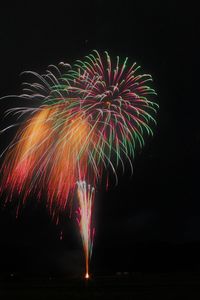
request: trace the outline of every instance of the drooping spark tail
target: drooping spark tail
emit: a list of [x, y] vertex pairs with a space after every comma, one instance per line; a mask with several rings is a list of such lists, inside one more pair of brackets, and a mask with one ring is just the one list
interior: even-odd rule
[[89, 261], [91, 257], [92, 253], [94, 235], [95, 231], [93, 226], [92, 225], [92, 214], [94, 198], [95, 193], [95, 189], [89, 185], [84, 181], [81, 180], [77, 182], [77, 190], [79, 205], [79, 207], [77, 211], [78, 216], [77, 219], [79, 226], [81, 236], [82, 240], [85, 257], [85, 278], [88, 279], [89, 277]]

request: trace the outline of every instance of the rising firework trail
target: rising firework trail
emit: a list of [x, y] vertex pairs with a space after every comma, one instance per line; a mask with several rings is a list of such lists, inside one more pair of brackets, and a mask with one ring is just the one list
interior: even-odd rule
[[94, 188], [89, 185], [84, 181], [78, 181], [77, 184], [77, 191], [78, 197], [79, 207], [77, 211], [78, 216], [77, 219], [78, 222], [81, 235], [83, 246], [85, 257], [85, 278], [88, 279], [89, 277], [89, 261], [91, 257], [92, 253], [94, 234], [94, 229], [92, 226], [92, 214], [94, 199]]
[[[112, 170], [117, 182], [117, 174], [120, 164], [125, 172], [125, 161], [128, 161], [131, 169], [135, 151], [145, 145], [145, 140], [148, 135], [153, 135], [152, 127], [156, 124], [155, 116], [159, 105], [152, 100], [156, 94], [151, 85], [152, 79], [151, 75], [141, 74], [139, 66], [135, 63], [129, 64], [128, 58], [123, 60], [118, 57], [112, 61], [107, 51], [101, 56], [96, 50], [82, 60], [78, 60], [71, 66], [62, 62], [58, 66], [50, 65], [46, 73], [41, 75], [31, 71], [25, 72], [27, 76], [35, 78], [24, 84], [23, 91], [20, 96], [8, 96], [3, 98], [15, 97], [21, 100], [28, 100], [30, 104], [28, 107], [18, 107], [12, 108], [6, 112], [17, 117], [17, 122], [3, 129], [0, 133], [5, 134], [10, 128], [17, 126], [18, 130], [12, 142], [5, 150], [5, 157], [1, 172], [2, 176], [1, 185], [1, 191], [7, 191], [6, 202], [10, 201], [15, 193], [21, 199], [18, 205], [18, 209], [25, 204], [30, 194], [34, 193], [39, 200], [46, 192], [46, 205], [53, 219], [59, 222], [59, 214], [64, 211], [71, 204], [77, 187], [80, 209], [80, 228], [84, 246], [88, 246], [88, 258], [91, 251], [86, 241], [91, 242], [91, 235], [85, 236], [88, 231], [84, 227], [83, 221], [88, 229], [88, 220], [81, 204], [85, 202], [86, 210], [90, 208], [90, 201], [82, 199], [90, 199], [94, 194], [87, 184], [82, 182], [88, 182], [95, 187], [102, 181], [103, 175], [108, 169]], [[24, 120], [19, 125], [20, 118]]]

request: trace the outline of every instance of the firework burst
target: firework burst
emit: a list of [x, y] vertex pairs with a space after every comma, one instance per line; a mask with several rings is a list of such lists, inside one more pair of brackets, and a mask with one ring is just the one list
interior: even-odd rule
[[[58, 221], [59, 213], [65, 210], [67, 204], [72, 198], [77, 185], [77, 189], [80, 208], [79, 213], [79, 222], [86, 259], [86, 274], [88, 274], [88, 261], [93, 237], [90, 231], [93, 196], [93, 189], [86, 185], [87, 181], [94, 187], [102, 178], [103, 170], [112, 169], [117, 181], [117, 169], [120, 163], [124, 170], [124, 158], [128, 161], [132, 170], [132, 160], [134, 156], [136, 147], [143, 148], [146, 136], [153, 134], [152, 127], [156, 124], [155, 117], [158, 106], [152, 99], [155, 94], [154, 90], [150, 87], [152, 79], [151, 75], [139, 73], [139, 67], [135, 63], [129, 66], [127, 57], [123, 62], [118, 56], [113, 62], [106, 51], [102, 56], [96, 50], [81, 61], [76, 61], [72, 67], [67, 64], [61, 63], [57, 66], [50, 65], [46, 73], [42, 75], [30, 71], [25, 73], [34, 77], [34, 82], [24, 83], [23, 92], [18, 98], [29, 100], [30, 106], [10, 109], [7, 114], [13, 113], [19, 120], [22, 116], [24, 120], [20, 126], [14, 139], [5, 151], [6, 155], [1, 171], [3, 175], [2, 182], [2, 191], [6, 189], [8, 193], [7, 201], [11, 200], [14, 193], [22, 196], [19, 205], [23, 205], [32, 191], [39, 197], [46, 191], [47, 206], [52, 216]], [[8, 129], [19, 124], [17, 123], [5, 128], [0, 132], [5, 133]]]
[[36, 77], [37, 81], [30, 84], [25, 82], [23, 93], [19, 98], [31, 100], [35, 107], [23, 107], [11, 109], [8, 113], [12, 112], [21, 116], [28, 114], [29, 118], [19, 130], [13, 142], [9, 147], [3, 168], [4, 174], [3, 184], [5, 188], [11, 186], [11, 196], [14, 191], [23, 192], [26, 197], [32, 189], [39, 187], [39, 195], [43, 187], [48, 187], [48, 202], [50, 209], [54, 207], [63, 209], [66, 204], [70, 191], [74, 189], [80, 167], [85, 179], [91, 181], [94, 186], [97, 179], [101, 179], [103, 170], [110, 166], [117, 178], [116, 168], [120, 162], [124, 169], [124, 156], [128, 160], [132, 169], [132, 159], [137, 145], [140, 147], [144, 146], [144, 135], [153, 135], [151, 125], [156, 122], [154, 116], [158, 107], [156, 103], [146, 98], [155, 94], [154, 90], [146, 84], [153, 80], [149, 74], [138, 74], [139, 67], [135, 63], [128, 67], [127, 59], [121, 62], [118, 56], [112, 63], [107, 51], [102, 58], [96, 50], [82, 61], [77, 61], [72, 68], [68, 64], [60, 63], [58, 67], [50, 65], [46, 74], [40, 75], [34, 72], [25, 72]]

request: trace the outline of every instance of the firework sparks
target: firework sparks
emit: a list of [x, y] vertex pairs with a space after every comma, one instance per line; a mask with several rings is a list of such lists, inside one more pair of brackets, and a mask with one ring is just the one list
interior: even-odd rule
[[48, 197], [48, 207], [53, 216], [55, 213], [65, 209], [67, 201], [69, 197], [70, 191], [74, 189], [77, 178], [79, 178], [78, 169], [81, 169], [82, 175], [86, 175], [88, 167], [87, 165], [89, 149], [91, 145], [85, 142], [87, 138], [90, 128], [86, 121], [77, 114], [72, 119], [70, 115], [63, 116], [63, 123], [60, 119], [59, 129], [54, 127], [57, 120], [58, 107], [45, 107], [38, 112], [26, 124], [17, 137], [18, 142], [14, 143], [7, 155], [3, 167], [4, 172], [3, 185], [8, 188], [11, 187], [11, 196], [15, 191], [19, 194], [23, 194], [25, 200], [32, 190], [40, 189], [39, 191], [47, 189]]
[[102, 56], [95, 50], [82, 61], [77, 61], [72, 68], [68, 64], [60, 63], [58, 67], [50, 65], [46, 74], [40, 75], [34, 72], [26, 72], [37, 79], [35, 83], [26, 83], [20, 99], [29, 99], [31, 103], [38, 104], [37, 108], [24, 107], [11, 109], [8, 113], [14, 113], [20, 116], [29, 115], [29, 120], [22, 124], [13, 142], [9, 147], [2, 172], [4, 173], [3, 184], [5, 188], [11, 187], [10, 192], [11, 198], [15, 191], [24, 195], [24, 202], [32, 190], [38, 190], [38, 196], [43, 190], [47, 190], [48, 207], [53, 215], [64, 209], [72, 191], [74, 191], [80, 166], [85, 179], [95, 186], [97, 181], [102, 179], [102, 171], [108, 168], [112, 169], [117, 179], [117, 168], [120, 162], [124, 170], [124, 159], [128, 160], [132, 170], [132, 159], [134, 155], [136, 146], [140, 147], [144, 146], [145, 135], [153, 135], [151, 127], [156, 122], [154, 116], [159, 105], [147, 98], [155, 94], [155, 90], [146, 85], [152, 81], [151, 76], [146, 74], [138, 74], [139, 67], [134, 63], [128, 67], [128, 58], [121, 62], [118, 56], [116, 61], [112, 62], [107, 52]]
[[93, 245], [94, 233], [94, 229], [92, 226], [92, 213], [94, 198], [94, 188], [89, 185], [87, 185], [85, 181], [78, 181], [77, 184], [77, 190], [79, 205], [79, 207], [77, 211], [78, 217], [77, 219], [79, 226], [82, 239], [83, 246], [85, 257], [85, 271], [86, 269], [85, 278], [88, 279], [89, 277], [89, 259], [91, 258]]
[[[50, 65], [45, 75], [40, 75], [34, 72], [25, 72], [29, 75], [34, 76], [36, 82], [30, 83], [24, 83], [23, 93], [17, 98], [29, 100], [33, 107], [22, 107], [10, 109], [7, 114], [13, 113], [19, 119], [28, 115], [28, 119], [22, 123], [14, 139], [7, 149], [5, 159], [1, 171], [3, 175], [1, 187], [1, 191], [8, 190], [8, 196], [7, 201], [11, 200], [14, 193], [22, 196], [18, 207], [24, 205], [30, 193], [34, 192], [40, 200], [42, 194], [46, 192], [47, 206], [52, 217], [58, 220], [60, 212], [66, 209], [68, 201], [72, 200], [77, 183], [77, 188], [79, 203], [79, 223], [86, 260], [86, 277], [89, 276], [89, 258], [92, 252], [93, 230], [91, 233], [91, 219], [94, 191], [86, 182], [90, 182], [93, 187], [102, 179], [103, 170], [112, 169], [117, 183], [117, 171], [119, 164], [125, 169], [124, 159], [128, 161], [132, 171], [132, 161], [137, 147], [141, 148], [144, 146], [146, 137], [153, 134], [152, 127], [156, 123], [155, 116], [159, 105], [151, 100], [156, 93], [151, 87], [152, 75], [138, 73], [140, 67], [135, 64], [129, 65], [128, 58], [121, 60], [118, 56], [113, 62], [107, 52], [102, 56], [95, 50], [81, 61], [79, 60], [72, 66], [62, 63], [57, 66]], [[7, 130], [19, 124], [15, 123], [0, 131], [5, 134]], [[83, 182], [80, 178], [84, 178]]]

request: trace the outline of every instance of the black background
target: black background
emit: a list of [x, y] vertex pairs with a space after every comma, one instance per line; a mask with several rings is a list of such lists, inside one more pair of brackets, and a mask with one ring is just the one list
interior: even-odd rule
[[[107, 50], [111, 56], [129, 57], [131, 61], [136, 61], [146, 73], [150, 73], [154, 79], [154, 86], [158, 94], [156, 100], [159, 104], [158, 122], [154, 137], [148, 141], [146, 147], [134, 158], [134, 176], [119, 174], [119, 183], [117, 187], [111, 186], [109, 192], [102, 186], [98, 186], [95, 210], [95, 219], [96, 233], [93, 256], [91, 264], [92, 272], [108, 274], [120, 271], [157, 271], [200, 270], [200, 228], [199, 175], [200, 128], [199, 121], [199, 11], [192, 3], [188, 5], [174, 1], [145, 1], [102, 1], [65, 1], [65, 4], [49, 1], [47, 6], [31, 2], [1, 5], [0, 18], [0, 96], [20, 93], [23, 79], [18, 76], [23, 70], [33, 70], [39, 73], [44, 72], [48, 64], [56, 64], [62, 61], [72, 63], [77, 59], [81, 59], [94, 49], [101, 51]], [[68, 275], [81, 274], [84, 264], [81, 241], [74, 218], [70, 219], [64, 217], [61, 225], [55, 227], [42, 204], [37, 205], [33, 195], [26, 207], [22, 210], [18, 219], [15, 218], [15, 204], [8, 206], [0, 211], [0, 272], [19, 274], [63, 274]], [[0, 100], [1, 118], [5, 109], [20, 104], [13, 100]], [[12, 130], [9, 134], [1, 136], [1, 149], [7, 144], [13, 135]], [[11, 120], [1, 119], [1, 129]], [[59, 238], [61, 229], [64, 233], [62, 242]]]

